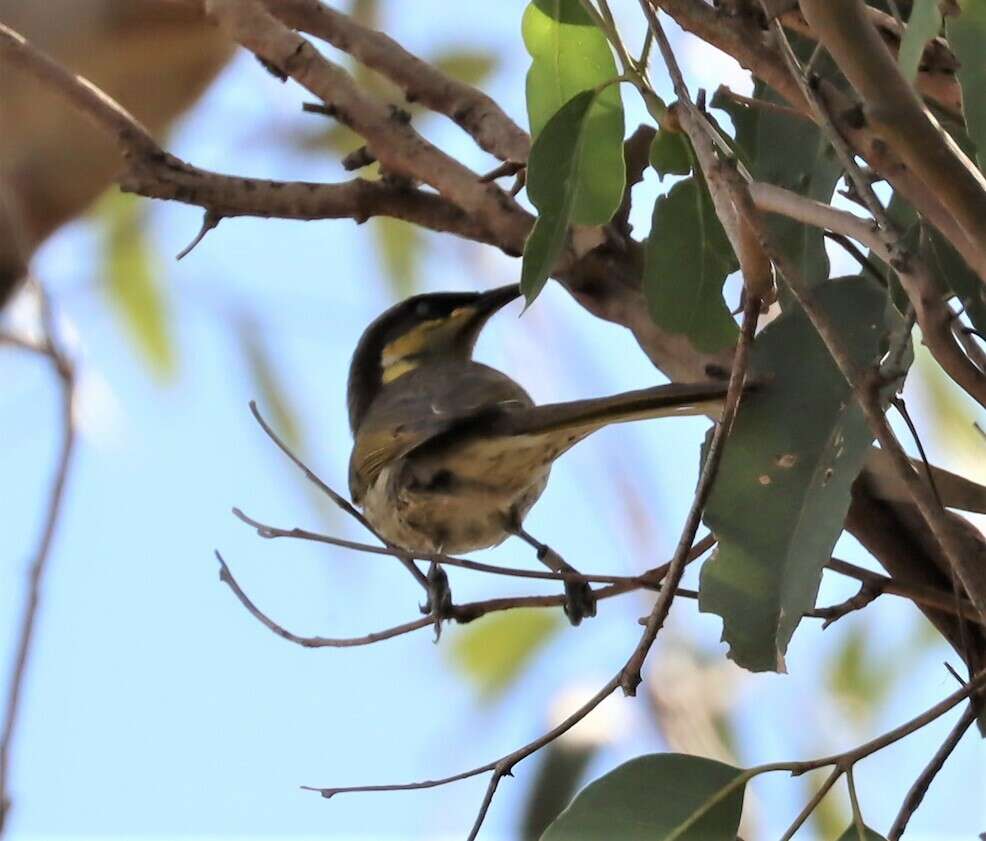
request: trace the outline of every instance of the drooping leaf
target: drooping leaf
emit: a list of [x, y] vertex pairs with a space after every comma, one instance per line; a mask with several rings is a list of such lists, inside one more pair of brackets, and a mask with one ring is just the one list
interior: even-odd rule
[[540, 752], [540, 762], [535, 778], [529, 787], [520, 832], [521, 841], [537, 841], [572, 799], [578, 789], [589, 763], [598, 751], [599, 745], [561, 739], [552, 743]]
[[537, 609], [521, 609], [492, 615], [479, 622], [468, 625], [455, 633], [449, 650], [452, 663], [474, 684], [481, 696], [488, 700], [503, 692], [516, 680], [533, 658], [550, 640], [562, 625], [559, 612]]
[[378, 217], [373, 220], [372, 227], [378, 246], [379, 254], [396, 299], [407, 297], [418, 290], [418, 273], [425, 241], [421, 230], [416, 226], [401, 220], [388, 217]]
[[649, 163], [662, 180], [665, 175], [673, 174], [678, 175], [686, 175], [690, 173], [692, 164], [690, 151], [685, 134], [659, 129], [656, 134], [651, 144], [649, 152]]
[[478, 86], [487, 80], [499, 66], [499, 56], [492, 52], [474, 49], [472, 50], [454, 50], [440, 53], [431, 57], [428, 62], [449, 76], [469, 85]]
[[[873, 437], [847, 384], [801, 309], [792, 309], [767, 326], [758, 338], [750, 358], [754, 373], [770, 383], [743, 403], [730, 436], [705, 513], [705, 522], [720, 539], [716, 553], [701, 569], [699, 609], [723, 617], [723, 638], [730, 646], [729, 657], [752, 671], [783, 670], [786, 648], [805, 611], [813, 608], [824, 566], [841, 531], [850, 500], [850, 487], [863, 465]], [[861, 276], [831, 281], [816, 288], [815, 301], [828, 315], [853, 363], [859, 371], [879, 359], [887, 329], [886, 292]]]
[[[612, 52], [604, 34], [597, 28], [579, 0], [533, 0], [525, 10], [522, 21], [523, 40], [532, 60], [526, 81], [526, 97], [531, 135], [536, 138], [552, 116], [579, 93], [596, 88], [618, 76]], [[622, 107], [618, 90], [614, 87], [599, 101], [596, 122], [614, 124], [619, 119], [619, 131], [622, 139]], [[599, 131], [606, 132], [600, 123]]]
[[969, 134], [978, 151], [979, 168], [984, 170], [986, 149], [986, 62], [982, 61], [986, 42], [986, 2], [982, 0], [961, 0], [961, 15], [948, 17], [946, 21], [947, 39], [960, 64], [957, 74], [962, 93], [963, 109]]
[[705, 352], [718, 351], [734, 343], [739, 330], [722, 296], [722, 287], [727, 276], [739, 267], [706, 189], [694, 176], [676, 183], [667, 194], [658, 198], [654, 207], [651, 231], [646, 244], [643, 283], [652, 318], [657, 325], [672, 332], [686, 335], [697, 350]]
[[164, 381], [172, 379], [177, 371], [177, 352], [173, 340], [166, 292], [159, 279], [158, 262], [144, 224], [144, 217], [137, 197], [114, 191], [108, 193], [97, 206], [96, 214], [103, 231], [102, 263], [99, 270], [99, 283], [110, 304], [133, 341], [139, 354], [154, 375]]
[[838, 841], [886, 841], [885, 837], [873, 830], [867, 826], [858, 827], [854, 824], [848, 827], [843, 834], [839, 837]]
[[537, 297], [564, 247], [569, 224], [597, 225], [607, 223], [620, 205], [625, 184], [625, 167], [622, 148], [623, 126], [622, 106], [617, 112], [602, 99], [615, 86], [586, 90], [573, 97], [548, 122], [532, 145], [527, 172], [527, 194], [540, 213], [525, 244], [521, 280], [521, 287], [529, 304]]
[[244, 316], [235, 320], [235, 335], [264, 413], [285, 442], [294, 449], [299, 449], [302, 443], [301, 422], [274, 366], [266, 339], [258, 322], [250, 317]]
[[927, 43], [939, 34], [942, 24], [942, 17], [938, 0], [914, 0], [911, 11], [898, 53], [898, 64], [902, 74], [912, 84], [916, 79], [921, 59]]
[[[734, 122], [738, 152], [756, 180], [774, 184], [824, 203], [830, 202], [841, 171], [838, 161], [823, 134], [815, 124], [786, 112], [770, 109], [754, 108], [717, 94], [711, 104], [726, 111]], [[814, 285], [829, 279], [829, 264], [821, 230], [784, 217], [768, 215], [766, 221], [780, 247], [810, 285]], [[784, 100], [759, 80], [754, 87], [754, 97], [773, 104], [784, 105]], [[796, 46], [803, 51], [803, 44], [795, 38]]]
[[[542, 837], [542, 841], [661, 841], [673, 838], [677, 841], [735, 841], [743, 804], [745, 784], [736, 782], [743, 772], [739, 769], [716, 761], [695, 756], [669, 753], [641, 756], [622, 765], [587, 786], [549, 827]], [[727, 793], [723, 791], [732, 784], [736, 786]]]

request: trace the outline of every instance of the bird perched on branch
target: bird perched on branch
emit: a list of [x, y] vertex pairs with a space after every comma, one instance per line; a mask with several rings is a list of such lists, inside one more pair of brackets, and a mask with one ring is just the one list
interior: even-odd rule
[[[666, 385], [592, 399], [537, 406], [519, 384], [501, 372], [471, 359], [477, 337], [491, 315], [521, 295], [517, 285], [485, 292], [437, 293], [413, 296], [383, 313], [365, 330], [352, 359], [348, 387], [349, 418], [355, 441], [350, 463], [351, 497], [381, 536], [410, 553], [462, 553], [494, 546], [514, 534], [534, 546], [542, 562], [559, 573], [576, 571], [523, 529], [523, 519], [545, 489], [553, 461], [586, 436], [608, 424], [666, 416], [703, 414], [718, 409], [726, 393], [726, 382]], [[595, 599], [584, 581], [566, 581], [566, 613], [573, 625], [595, 613]], [[443, 573], [434, 563], [428, 579], [437, 585], [426, 607], [438, 616], [452, 604]]]

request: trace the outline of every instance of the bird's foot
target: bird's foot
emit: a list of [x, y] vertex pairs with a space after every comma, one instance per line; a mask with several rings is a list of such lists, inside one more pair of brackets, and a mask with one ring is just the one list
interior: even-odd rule
[[565, 593], [566, 599], [563, 609], [572, 626], [578, 626], [584, 617], [595, 617], [597, 610], [597, 599], [591, 587], [587, 582], [579, 581], [565, 581]]
[[452, 618], [453, 612], [453, 606], [452, 595], [447, 575], [438, 563], [432, 561], [427, 576], [428, 583], [427, 598], [425, 604], [418, 606], [422, 614], [434, 616], [435, 642], [440, 638], [442, 621]]

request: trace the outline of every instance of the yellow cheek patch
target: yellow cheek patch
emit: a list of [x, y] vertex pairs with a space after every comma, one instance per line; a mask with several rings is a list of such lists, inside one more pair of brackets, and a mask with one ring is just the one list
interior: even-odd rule
[[383, 367], [382, 382], [386, 384], [391, 382], [408, 373], [418, 367], [418, 363], [410, 358], [398, 359]]
[[381, 356], [381, 364], [385, 369], [406, 358], [420, 353], [427, 346], [429, 334], [444, 322], [439, 319], [419, 323], [409, 331], [403, 334], [384, 347]]

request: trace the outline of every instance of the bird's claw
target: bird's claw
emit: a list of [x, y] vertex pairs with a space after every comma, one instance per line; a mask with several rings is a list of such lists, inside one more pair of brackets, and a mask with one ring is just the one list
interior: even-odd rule
[[583, 618], [596, 616], [597, 600], [590, 585], [583, 581], [565, 581], [565, 588], [566, 600], [563, 609], [572, 626], [578, 626]]
[[430, 615], [434, 617], [435, 636], [435, 643], [440, 639], [442, 621], [451, 618], [453, 605], [452, 595], [447, 575], [438, 563], [432, 562], [427, 575], [428, 583], [427, 598], [425, 604], [419, 606], [420, 612], [424, 615]]

